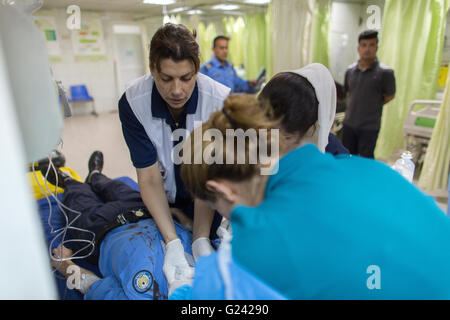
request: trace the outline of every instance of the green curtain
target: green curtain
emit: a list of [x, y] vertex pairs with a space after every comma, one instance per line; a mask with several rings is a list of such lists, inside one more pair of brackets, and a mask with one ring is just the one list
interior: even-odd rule
[[258, 75], [262, 67], [266, 65], [266, 27], [265, 14], [255, 14], [253, 15], [247, 15], [244, 17], [245, 27], [245, 31], [243, 36], [244, 56], [244, 63], [246, 71], [246, 75], [247, 79], [255, 79]]
[[[228, 59], [233, 65], [237, 66], [244, 65], [246, 73], [245, 79], [251, 79], [256, 78], [263, 66], [266, 68], [266, 80], [272, 76], [273, 64], [273, 52], [272, 47], [273, 43], [272, 26], [272, 14], [271, 5], [269, 5], [267, 13], [261, 13], [239, 17], [226, 17], [222, 19], [222, 24], [225, 36], [230, 37]], [[211, 57], [212, 45], [213, 39], [218, 35], [216, 26], [212, 23], [206, 25], [201, 21], [197, 28], [199, 47], [200, 45], [201, 59], [202, 63], [209, 61]]]
[[434, 99], [437, 90], [439, 70], [442, 56], [446, 18], [449, 2], [448, 0], [416, 0], [412, 1], [398, 0], [386, 0], [384, 8], [383, 19], [382, 37], [378, 56], [381, 61], [394, 69], [396, 80], [396, 95], [394, 100], [384, 106], [380, 132], [375, 153], [376, 158], [386, 159], [391, 156], [394, 150], [402, 147], [404, 142], [403, 125], [412, 101], [418, 99]]
[[448, 180], [450, 160], [450, 85], [449, 78], [447, 75], [447, 79], [443, 102], [441, 106], [440, 112], [434, 128], [432, 136], [427, 149], [420, 177], [417, 185], [424, 190], [431, 191], [446, 189], [448, 184]]
[[331, 0], [318, 0], [315, 2], [314, 15], [312, 43], [312, 63], [318, 62], [329, 68], [329, 34], [330, 30], [331, 10]]
[[228, 60], [236, 66], [240, 66], [241, 64], [245, 64], [244, 53], [244, 38], [245, 26], [244, 19], [241, 17], [236, 18], [232, 17], [225, 17], [222, 21], [223, 25], [223, 29], [226, 36], [230, 37], [228, 52]]
[[201, 63], [205, 63], [211, 59], [212, 51], [213, 41], [217, 34], [216, 28], [214, 24], [210, 23], [206, 26], [203, 22], [200, 22], [197, 28], [197, 36], [200, 49]]
[[226, 35], [230, 37], [229, 50], [229, 60], [236, 66], [244, 65], [247, 79], [252, 79], [257, 77], [262, 67], [265, 67], [267, 76], [272, 75], [272, 22], [270, 6], [266, 14], [260, 13], [251, 15], [247, 15], [238, 18], [230, 17], [223, 18], [223, 27]]

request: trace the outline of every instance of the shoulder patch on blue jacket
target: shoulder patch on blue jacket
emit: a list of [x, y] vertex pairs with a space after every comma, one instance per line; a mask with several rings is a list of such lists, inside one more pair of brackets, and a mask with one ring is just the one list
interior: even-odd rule
[[139, 293], [144, 293], [148, 291], [152, 286], [153, 282], [153, 278], [152, 274], [148, 271], [147, 270], [143, 270], [136, 273], [136, 274], [133, 278], [133, 288]]

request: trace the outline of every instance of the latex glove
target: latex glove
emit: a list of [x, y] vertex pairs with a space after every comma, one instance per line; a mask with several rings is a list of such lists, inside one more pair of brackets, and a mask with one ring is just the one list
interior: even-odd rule
[[210, 254], [214, 252], [214, 251], [213, 247], [212, 247], [209, 239], [205, 237], [203, 237], [196, 239], [192, 244], [192, 250], [195, 261], [201, 256], [209, 255]]
[[180, 239], [175, 239], [166, 244], [163, 248], [165, 252], [165, 255], [163, 269], [168, 285], [169, 291], [169, 295], [177, 288], [181, 286], [186, 284], [190, 284], [193, 278], [194, 270], [189, 264], [185, 256], [185, 252]]
[[186, 280], [176, 280], [172, 282], [168, 285], [168, 297], [170, 297], [175, 290], [182, 286], [187, 285], [192, 286], [192, 280], [188, 281]]
[[217, 230], [216, 233], [222, 241], [225, 239], [231, 238], [232, 233], [231, 226], [231, 225], [228, 219], [224, 218], [223, 218], [220, 225]]

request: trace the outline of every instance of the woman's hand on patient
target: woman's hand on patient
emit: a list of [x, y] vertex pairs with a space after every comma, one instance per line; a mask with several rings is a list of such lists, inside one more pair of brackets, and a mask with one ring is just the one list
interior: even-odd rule
[[163, 248], [165, 252], [165, 255], [163, 269], [168, 285], [169, 291], [169, 295], [177, 288], [180, 286], [191, 283], [194, 274], [194, 270], [188, 263], [185, 254], [183, 246], [180, 239], [175, 239], [166, 244]]

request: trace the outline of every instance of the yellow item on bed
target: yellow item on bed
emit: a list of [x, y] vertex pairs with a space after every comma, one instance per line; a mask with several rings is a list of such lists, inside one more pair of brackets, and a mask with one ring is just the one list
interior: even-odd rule
[[[44, 190], [48, 197], [51, 194], [47, 190], [45, 185], [44, 176], [40, 170], [35, 170], [36, 178], [32, 171], [28, 172], [29, 178], [31, 182], [32, 187], [34, 196], [36, 200], [41, 199], [45, 197]], [[83, 182], [80, 176], [72, 169], [68, 167], [60, 167], [59, 169], [70, 174], [72, 178], [78, 181]], [[50, 191], [55, 194], [63, 193], [64, 189], [60, 187], [57, 188], [55, 193], [55, 186], [47, 181], [47, 186]], [[36, 180], [37, 177], [37, 182]]]

